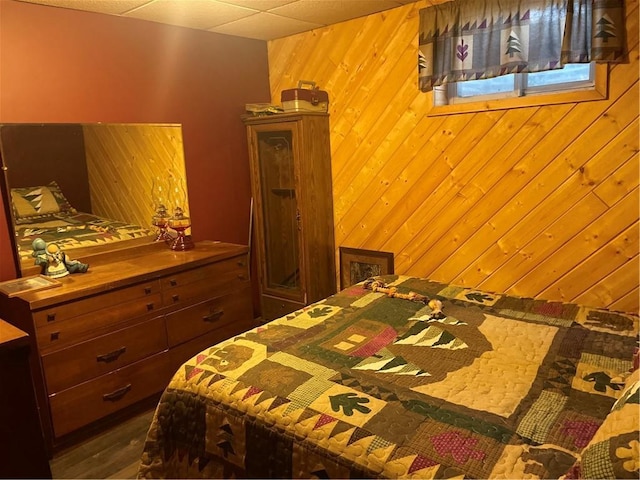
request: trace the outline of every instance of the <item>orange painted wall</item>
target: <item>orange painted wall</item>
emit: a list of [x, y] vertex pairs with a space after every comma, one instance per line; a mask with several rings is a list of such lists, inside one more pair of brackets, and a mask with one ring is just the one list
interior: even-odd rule
[[[181, 123], [182, 128], [194, 239], [210, 239], [247, 244], [251, 190], [244, 124], [239, 120], [246, 103], [266, 102], [270, 99], [266, 42], [106, 15], [17, 2], [13, 0], [0, 0], [0, 122], [84, 122]], [[3, 204], [0, 209], [0, 280], [15, 278], [15, 274]]]

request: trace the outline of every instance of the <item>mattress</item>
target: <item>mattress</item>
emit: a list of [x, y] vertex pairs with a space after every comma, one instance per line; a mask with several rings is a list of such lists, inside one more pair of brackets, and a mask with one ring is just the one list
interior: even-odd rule
[[[638, 331], [638, 316], [575, 305], [483, 292], [412, 277], [388, 275], [350, 287], [330, 297], [202, 351], [181, 366], [162, 395], [146, 438], [138, 478], [577, 478], [583, 475], [638, 478], [638, 393], [624, 386], [632, 366]], [[602, 427], [614, 412], [615, 423]]]

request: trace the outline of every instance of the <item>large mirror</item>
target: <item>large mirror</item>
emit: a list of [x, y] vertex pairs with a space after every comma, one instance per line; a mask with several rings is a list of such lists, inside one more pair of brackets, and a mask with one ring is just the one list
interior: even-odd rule
[[81, 260], [108, 251], [155, 242], [158, 231], [151, 221], [159, 204], [165, 205], [170, 216], [178, 206], [186, 217], [189, 213], [181, 126], [174, 124], [100, 124], [0, 124], [0, 151], [3, 173], [3, 199], [10, 223], [18, 275], [23, 276], [39, 273], [39, 268], [35, 266], [32, 243], [37, 238], [56, 243], [72, 258]]

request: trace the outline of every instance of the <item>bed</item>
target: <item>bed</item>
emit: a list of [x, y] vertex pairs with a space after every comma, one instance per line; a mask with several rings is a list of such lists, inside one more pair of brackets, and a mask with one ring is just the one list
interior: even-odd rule
[[638, 316], [567, 304], [488, 293], [412, 277], [389, 275], [365, 281], [319, 302], [204, 350], [181, 366], [162, 395], [149, 428], [137, 477], [143, 478], [638, 478], [638, 374], [634, 367], [634, 352], [637, 348]]
[[84, 254], [94, 248], [126, 241], [128, 246], [131, 241], [141, 240], [147, 242], [153, 237], [153, 233], [145, 227], [118, 220], [109, 219], [87, 212], [79, 211], [69, 202], [56, 180], [47, 184], [11, 189], [11, 202], [13, 213], [16, 243], [21, 265], [34, 265], [32, 242], [38, 237], [48, 243], [55, 243], [71, 256], [76, 256], [76, 252]]

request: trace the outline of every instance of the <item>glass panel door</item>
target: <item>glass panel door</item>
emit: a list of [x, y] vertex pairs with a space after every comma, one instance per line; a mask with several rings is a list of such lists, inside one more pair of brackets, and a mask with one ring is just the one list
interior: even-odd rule
[[279, 293], [284, 293], [293, 298], [298, 298], [302, 292], [299, 267], [299, 212], [296, 198], [295, 185], [293, 133], [291, 130], [257, 132], [258, 153], [260, 166], [260, 182], [263, 207], [263, 222], [265, 258], [264, 291], [275, 290]]

